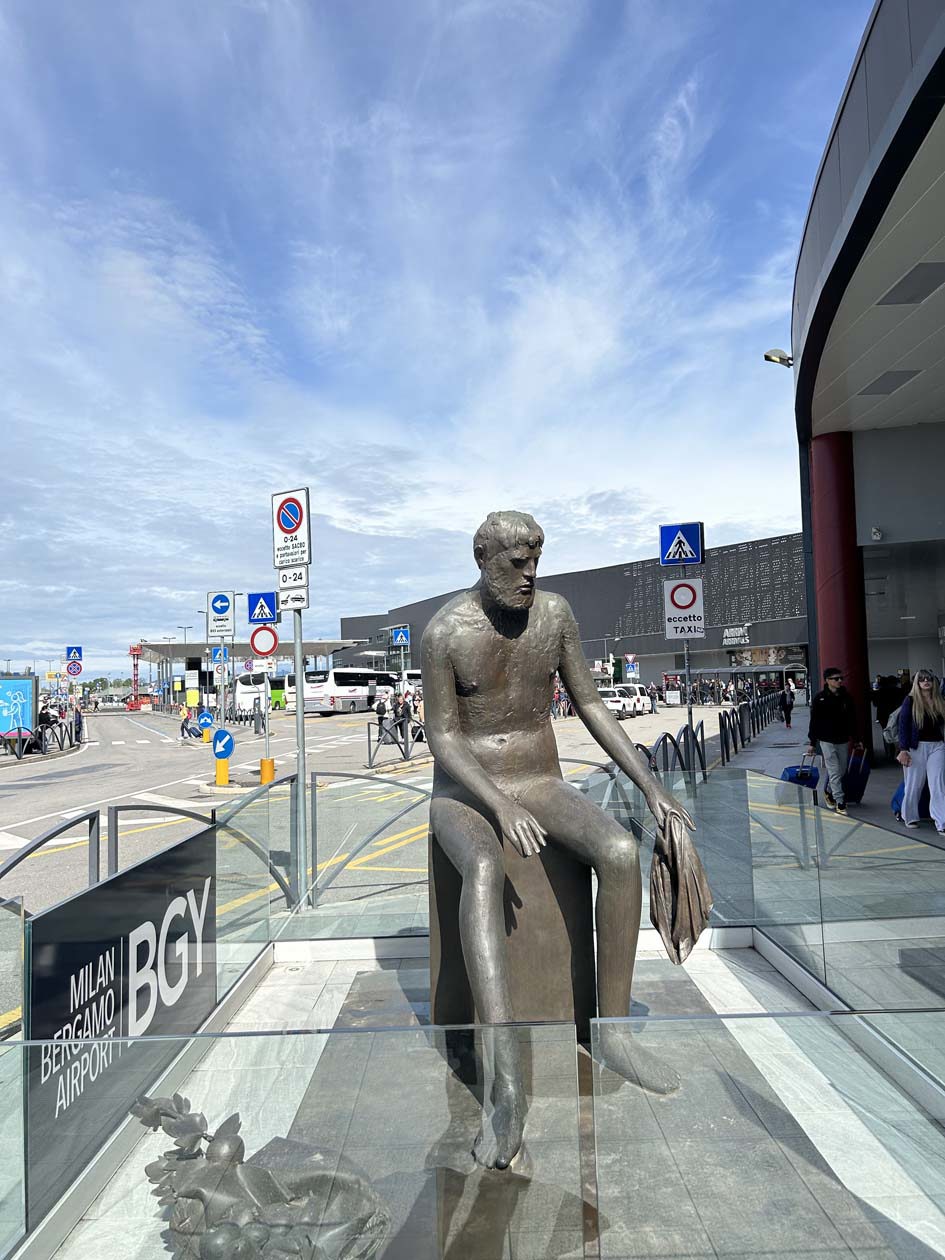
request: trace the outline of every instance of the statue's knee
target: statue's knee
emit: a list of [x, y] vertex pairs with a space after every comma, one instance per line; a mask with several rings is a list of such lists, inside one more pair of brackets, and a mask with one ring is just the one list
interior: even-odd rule
[[640, 864], [638, 843], [632, 835], [620, 828], [618, 832], [612, 832], [608, 834], [603, 850], [601, 864], [602, 869], [626, 876], [638, 872]]
[[480, 852], [473, 857], [468, 864], [463, 883], [468, 883], [485, 892], [491, 892], [501, 895], [504, 884], [505, 876], [504, 866], [501, 857], [501, 853]]

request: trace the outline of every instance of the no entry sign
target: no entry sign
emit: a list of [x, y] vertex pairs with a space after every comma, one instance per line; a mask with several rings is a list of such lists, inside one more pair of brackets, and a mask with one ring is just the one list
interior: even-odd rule
[[276, 631], [270, 625], [262, 625], [254, 629], [250, 636], [250, 645], [255, 656], [268, 657], [276, 651], [279, 641]]
[[703, 578], [687, 578], [683, 579], [664, 581], [664, 598], [665, 632], [667, 639], [706, 638], [703, 593]]

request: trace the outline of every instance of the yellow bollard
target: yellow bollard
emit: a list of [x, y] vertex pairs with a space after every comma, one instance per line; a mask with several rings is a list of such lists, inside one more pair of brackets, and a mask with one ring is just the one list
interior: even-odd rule
[[275, 760], [271, 758], [260, 758], [260, 783], [265, 784], [273, 782], [275, 775]]
[[202, 738], [204, 743], [208, 743], [211, 742], [211, 728], [207, 727], [202, 729]]
[[229, 786], [229, 758], [221, 758], [216, 760], [216, 775], [215, 782], [216, 786]]

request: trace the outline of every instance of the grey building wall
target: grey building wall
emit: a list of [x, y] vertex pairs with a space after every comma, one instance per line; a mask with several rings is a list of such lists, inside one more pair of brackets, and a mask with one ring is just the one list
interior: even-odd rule
[[929, 668], [940, 674], [945, 672], [940, 641], [940, 630], [945, 624], [945, 541], [936, 540], [888, 545], [874, 544], [863, 549], [865, 595], [870, 673], [894, 674], [901, 669]]
[[870, 531], [874, 526], [882, 530], [882, 542], [893, 544], [945, 538], [945, 494], [943, 490], [943, 471], [945, 467], [945, 423], [927, 424], [857, 432], [853, 436], [857, 530], [857, 542], [861, 547], [874, 546]]
[[[750, 647], [806, 645], [807, 639], [806, 605], [802, 541], [800, 533], [707, 549], [705, 566], [689, 566], [689, 576], [704, 577], [707, 627], [706, 639], [692, 643], [694, 668], [708, 671], [730, 667], [729, 649], [722, 645], [725, 627], [748, 624]], [[663, 579], [685, 576], [681, 570], [661, 568], [656, 558], [589, 570], [539, 577], [539, 587], [566, 597], [578, 621], [584, 654], [588, 660], [626, 653], [639, 655], [644, 675], [649, 679], [682, 668], [682, 652], [670, 647], [663, 633]], [[419, 645], [425, 628], [436, 612], [459, 592], [454, 591], [390, 609], [387, 613], [341, 620], [342, 637], [370, 639], [371, 643], [336, 655], [336, 663], [356, 664], [365, 650], [384, 650], [387, 626], [409, 625], [412, 650], [405, 663], [415, 668], [419, 663]]]

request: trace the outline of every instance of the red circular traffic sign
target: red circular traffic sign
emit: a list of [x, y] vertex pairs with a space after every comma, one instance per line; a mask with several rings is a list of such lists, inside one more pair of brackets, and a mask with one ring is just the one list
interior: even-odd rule
[[279, 638], [274, 628], [269, 625], [260, 625], [253, 630], [250, 636], [250, 645], [255, 656], [268, 657], [275, 652], [279, 644]]
[[299, 530], [303, 522], [304, 514], [301, 502], [293, 496], [288, 496], [279, 505], [276, 516], [279, 527], [284, 534], [293, 534]]
[[82, 664], [78, 661], [69, 661], [66, 666], [67, 673], [73, 677], [79, 676], [82, 672]]
[[695, 588], [689, 582], [679, 582], [672, 587], [670, 593], [670, 600], [673, 606], [683, 611], [690, 609], [696, 603], [697, 595]]

